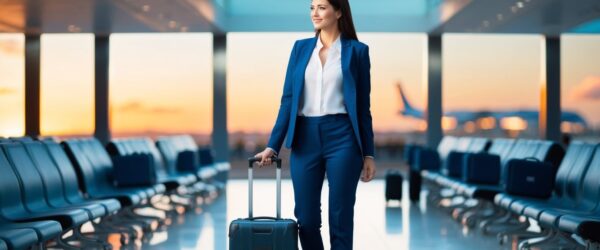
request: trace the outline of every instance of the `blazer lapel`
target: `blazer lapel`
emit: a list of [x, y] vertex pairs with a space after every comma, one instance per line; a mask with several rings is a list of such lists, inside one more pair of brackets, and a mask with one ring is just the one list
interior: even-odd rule
[[302, 92], [305, 80], [305, 74], [306, 68], [308, 64], [317, 42], [317, 37], [312, 38], [314, 39], [309, 40], [307, 45], [299, 52], [300, 57], [297, 66], [294, 73], [295, 78], [294, 91], [297, 95], [296, 102], [296, 109], [298, 104], [299, 98]]
[[342, 48], [341, 56], [342, 66], [342, 71], [344, 75], [342, 76], [346, 77], [346, 74], [348, 74], [351, 72], [349, 71], [352, 54], [350, 43], [350, 40], [343, 38], [341, 38]]
[[342, 69], [343, 79], [343, 89], [344, 99], [346, 103], [348, 109], [348, 105], [353, 105], [355, 102], [355, 93], [356, 91], [354, 78], [351, 70], [352, 50], [351, 41], [345, 38], [341, 38], [342, 45], [341, 58]]

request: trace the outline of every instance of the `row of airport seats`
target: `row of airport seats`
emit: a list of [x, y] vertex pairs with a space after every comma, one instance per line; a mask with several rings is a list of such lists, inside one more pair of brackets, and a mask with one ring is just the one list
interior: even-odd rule
[[[562, 240], [575, 245], [579, 243], [585, 243], [588, 248], [599, 248], [600, 238], [600, 146], [596, 143], [574, 142], [568, 148], [565, 156], [555, 176], [552, 191], [547, 199], [541, 199], [505, 193], [500, 193], [494, 197], [494, 204], [507, 211], [507, 215], [502, 218], [497, 218], [491, 222], [502, 225], [514, 221], [517, 217], [521, 217], [537, 221], [542, 230], [541, 235], [535, 235], [519, 244], [523, 248], [535, 245], [553, 245]], [[502, 238], [512, 235], [520, 235], [531, 236], [526, 233], [526, 225], [516, 226], [509, 230], [501, 232]], [[578, 238], [573, 239], [572, 234]]]
[[178, 136], [159, 137], [156, 142], [156, 145], [162, 154], [165, 166], [168, 171], [189, 170], [187, 162], [192, 162], [198, 166], [197, 168], [192, 168], [191, 171], [196, 171], [198, 176], [200, 176], [203, 180], [208, 181], [212, 180], [213, 183], [221, 188], [226, 182], [228, 178], [228, 173], [230, 169], [230, 163], [222, 161], [221, 162], [215, 161], [212, 149], [207, 147], [199, 148], [190, 135], [182, 135]]
[[[435, 150], [413, 145], [406, 147], [404, 157], [409, 166], [409, 176], [412, 200], [420, 199], [412, 194], [420, 192], [421, 181], [429, 189], [428, 199], [451, 214], [456, 219], [468, 227], [479, 227], [484, 234], [496, 234], [501, 244], [515, 237], [519, 242], [519, 249], [525, 249], [536, 246], [558, 246], [570, 248], [598, 248], [600, 240], [600, 166], [600, 148], [597, 144], [574, 141], [565, 151], [560, 145], [549, 141], [520, 139], [493, 139], [445, 136]], [[532, 230], [531, 221], [539, 226], [539, 231]]]
[[[113, 245], [106, 241], [109, 235], [118, 235], [122, 246], [130, 245], [149, 240], [152, 233], [166, 228], [169, 218], [179, 215], [183, 209], [188, 211], [207, 203], [219, 193], [224, 185], [224, 180], [217, 180], [218, 171], [212, 176], [176, 171], [168, 171], [163, 155], [170, 153], [161, 151], [150, 139], [142, 138], [119, 139], [111, 141], [106, 147], [94, 138], [69, 139], [60, 143], [52, 139], [36, 140], [26, 137], [18, 138], [0, 139], [0, 249], [60, 248], [67, 249], [111, 249]], [[130, 173], [129, 177], [144, 175], [152, 176], [149, 170], [155, 171], [154, 177], [143, 183], [119, 183], [119, 174]], [[189, 136], [163, 137], [162, 139], [173, 143], [188, 140]], [[85, 224], [89, 230], [83, 230]]]

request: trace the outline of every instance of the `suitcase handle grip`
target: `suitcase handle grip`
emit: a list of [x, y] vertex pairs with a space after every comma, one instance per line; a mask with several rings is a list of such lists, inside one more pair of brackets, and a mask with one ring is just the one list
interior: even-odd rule
[[279, 219], [275, 217], [263, 216], [258, 216], [260, 217], [256, 217], [248, 218], [251, 220], [277, 220]]
[[[260, 157], [251, 157], [247, 160], [249, 160], [249, 168], [253, 168], [253, 164], [256, 162], [259, 162], [263, 159]], [[270, 158], [273, 159], [271, 160], [277, 164], [277, 168], [281, 169], [281, 159], [274, 156]]]
[[534, 157], [525, 157], [527, 158], [523, 158], [523, 160], [537, 162], [541, 162], [538, 158]]
[[[276, 157], [272, 157], [272, 161], [277, 164], [276, 171], [276, 216], [276, 220], [281, 218], [281, 167], [282, 163], [281, 159]], [[248, 185], [249, 195], [249, 200], [248, 198], [249, 204], [248, 206], [249, 210], [249, 214], [248, 219], [254, 219], [253, 214], [253, 164], [262, 160], [261, 158], [257, 157], [248, 157], [249, 164], [248, 173], [249, 187]], [[268, 218], [266, 217], [256, 217], [259, 218]]]

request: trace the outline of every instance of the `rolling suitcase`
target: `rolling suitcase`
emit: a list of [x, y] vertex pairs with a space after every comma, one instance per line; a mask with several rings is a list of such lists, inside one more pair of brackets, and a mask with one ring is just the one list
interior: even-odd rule
[[385, 181], [385, 196], [386, 202], [390, 200], [396, 200], [401, 201], [402, 197], [402, 189], [403, 177], [400, 172], [401, 171], [395, 170], [389, 170], [386, 174]]
[[409, 199], [414, 202], [419, 201], [420, 197], [422, 178], [420, 173], [421, 172], [410, 169], [409, 172]]
[[249, 183], [249, 214], [248, 218], [242, 219], [237, 219], [231, 222], [229, 229], [229, 250], [298, 250], [298, 228], [297, 224], [293, 219], [281, 219], [281, 159], [275, 157], [273, 160], [277, 165], [276, 172], [277, 179], [276, 202], [277, 212], [276, 217], [253, 217], [253, 163], [260, 161], [260, 158], [249, 158], [249, 165], [248, 173]]

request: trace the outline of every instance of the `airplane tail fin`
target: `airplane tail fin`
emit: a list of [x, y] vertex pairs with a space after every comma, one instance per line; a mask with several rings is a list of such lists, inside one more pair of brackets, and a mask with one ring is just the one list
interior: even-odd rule
[[410, 103], [403, 90], [401, 82], [398, 82], [396, 85], [398, 89], [403, 106], [403, 108], [399, 113], [405, 116], [410, 116], [416, 118], [420, 118], [420, 119], [424, 118], [423, 111], [415, 109]]

